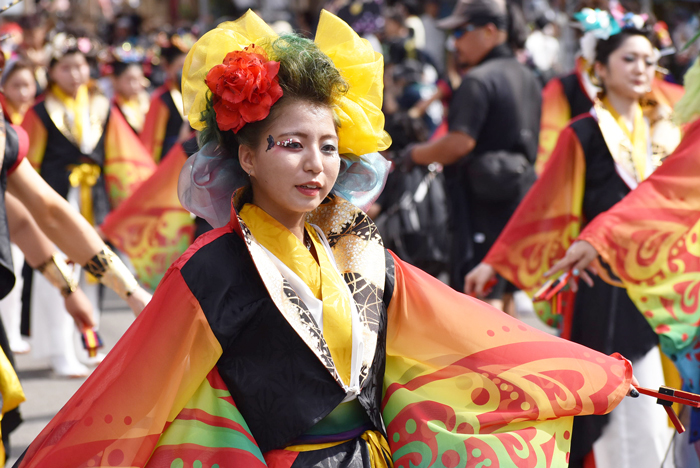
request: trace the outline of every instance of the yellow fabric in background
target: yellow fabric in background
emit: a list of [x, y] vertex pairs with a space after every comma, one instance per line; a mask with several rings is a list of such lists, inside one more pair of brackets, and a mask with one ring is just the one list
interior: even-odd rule
[[632, 156], [633, 162], [637, 176], [637, 181], [643, 181], [646, 177], [646, 169], [649, 148], [648, 143], [648, 139], [647, 128], [642, 108], [637, 102], [635, 106], [633, 127], [631, 131], [622, 117], [614, 108], [606, 98], [603, 101], [605, 106], [629, 140], [632, 146]]
[[51, 89], [52, 94], [62, 103], [73, 117], [71, 124], [70, 131], [75, 138], [79, 146], [81, 145], [83, 133], [82, 125], [83, 121], [81, 114], [89, 111], [89, 97], [88, 88], [85, 84], [79, 88], [75, 98], [69, 96], [60, 89], [57, 85], [53, 85]]
[[280, 260], [307, 284], [316, 298], [323, 301], [323, 334], [339, 375], [346, 385], [350, 384], [352, 353], [352, 329], [350, 300], [345, 283], [333, 266], [314, 229], [306, 223], [306, 230], [312, 239], [319, 263], [301, 241], [284, 226], [256, 205], [246, 204], [241, 210], [239, 214], [257, 241]]

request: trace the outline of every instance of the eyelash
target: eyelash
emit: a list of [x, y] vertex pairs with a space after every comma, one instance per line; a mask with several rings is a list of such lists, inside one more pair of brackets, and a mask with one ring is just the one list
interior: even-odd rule
[[[628, 57], [624, 57], [624, 61], [628, 63], [631, 63], [636, 60], [636, 57], [626, 56]], [[647, 67], [650, 67], [655, 65], [654, 61], [646, 60], [645, 63]]]
[[[332, 155], [336, 155], [337, 154], [337, 150], [336, 146], [331, 144], [327, 144], [322, 146], [321, 150], [325, 153]], [[292, 149], [296, 149], [295, 150], [303, 148], [300, 142], [294, 141], [285, 147]]]

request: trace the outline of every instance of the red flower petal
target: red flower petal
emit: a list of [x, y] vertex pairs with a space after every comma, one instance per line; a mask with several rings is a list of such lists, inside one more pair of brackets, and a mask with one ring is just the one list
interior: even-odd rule
[[277, 76], [280, 66], [279, 62], [267, 60], [267, 55], [262, 48], [253, 44], [240, 51], [233, 51], [227, 54], [222, 65], [217, 65], [210, 70], [206, 78], [206, 84], [215, 96], [214, 109], [216, 113], [218, 126], [222, 131], [233, 130], [236, 134], [246, 123], [262, 120], [268, 116], [271, 106], [284, 94]]

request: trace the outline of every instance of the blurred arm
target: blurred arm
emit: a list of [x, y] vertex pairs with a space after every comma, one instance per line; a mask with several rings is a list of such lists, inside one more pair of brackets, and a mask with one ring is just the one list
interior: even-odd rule
[[8, 182], [7, 191], [14, 196], [25, 206], [40, 228], [71, 260], [81, 265], [85, 264], [106, 247], [103, 241], [95, 230], [79, 213], [70, 206], [68, 202], [51, 188], [31, 166], [27, 160], [23, 160], [14, 172], [8, 176]]

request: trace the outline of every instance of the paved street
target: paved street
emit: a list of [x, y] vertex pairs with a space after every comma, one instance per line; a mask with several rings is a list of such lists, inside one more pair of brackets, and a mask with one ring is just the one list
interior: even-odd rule
[[[33, 359], [31, 354], [16, 355], [17, 368], [27, 399], [20, 407], [21, 412], [24, 422], [11, 436], [10, 458], [7, 465], [11, 467], [17, 458], [82, 384], [86, 379], [69, 379], [55, 377], [50, 369], [48, 361], [38, 361]], [[132, 322], [134, 317], [130, 309], [111, 291], [107, 291], [104, 309], [101, 318], [100, 332], [106, 347], [102, 352], [107, 352], [118, 340]], [[542, 324], [532, 313], [520, 308], [520, 316], [523, 321], [540, 329], [545, 328]]]

